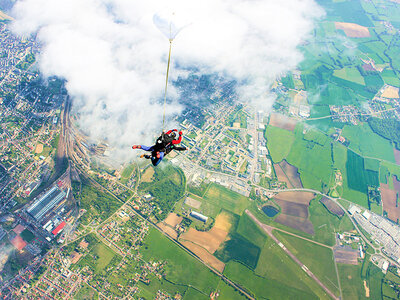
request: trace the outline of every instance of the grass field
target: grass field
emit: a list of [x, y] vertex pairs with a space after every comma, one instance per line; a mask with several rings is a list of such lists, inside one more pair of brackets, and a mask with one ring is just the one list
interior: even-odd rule
[[314, 273], [316, 277], [320, 279], [331, 291], [337, 295], [339, 294], [336, 272], [335, 270], [333, 254], [332, 250], [290, 235], [278, 231], [274, 231], [274, 235], [303, 263]]
[[81, 300], [90, 300], [94, 299], [95, 300], [99, 299], [99, 296], [97, 291], [92, 288], [86, 283], [84, 281], [83, 285], [76, 294], [75, 293], [74, 299]]
[[135, 168], [135, 166], [134, 164], [130, 164], [125, 168], [121, 174], [121, 182], [125, 184], [129, 179], [132, 175]]
[[337, 190], [339, 192], [340, 196], [346, 199], [363, 206], [368, 208], [368, 199], [366, 193], [350, 189], [348, 185], [348, 177], [346, 164], [347, 162], [347, 153], [348, 151], [346, 147], [338, 143], [334, 143], [332, 148], [333, 152], [333, 166], [341, 171], [343, 181], [341, 186], [338, 187]]
[[29, 243], [30, 242], [35, 238], [35, 236], [32, 232], [27, 229], [26, 229], [22, 231], [20, 235], [25, 241]]
[[[146, 299], [154, 299], [155, 295], [156, 295], [158, 290], [160, 290], [166, 292], [172, 296], [173, 297], [177, 294], [184, 295], [187, 289], [187, 287], [185, 286], [179, 285], [169, 282], [166, 280], [160, 279], [152, 275], [153, 276], [149, 276], [150, 283], [148, 284], [144, 284], [143, 282], [139, 281], [137, 285], [139, 287], [139, 291], [138, 295], [145, 298]], [[121, 295], [121, 299], [123, 296], [125, 295]]]
[[363, 77], [357, 69], [358, 68], [352, 67], [350, 68], [345, 68], [338, 70], [334, 70], [333, 76], [335, 76], [339, 78], [353, 82], [354, 82], [361, 85], [365, 85], [365, 82]]
[[203, 197], [205, 201], [217, 207], [233, 212], [234, 214], [241, 215], [248, 205], [250, 201], [246, 197], [241, 195], [226, 188], [217, 184], [212, 183], [207, 191]]
[[368, 186], [372, 186], [379, 187], [379, 181], [378, 172], [365, 169], [364, 160], [362, 157], [352, 151], [347, 151], [347, 158], [346, 167], [348, 179], [348, 187], [352, 189], [363, 193], [367, 193], [368, 189], [367, 188]]
[[380, 166], [380, 161], [376, 159], [366, 158], [364, 160], [364, 166], [366, 170], [370, 170], [372, 171], [379, 172]]
[[[188, 289], [185, 294], [183, 298], [185, 300], [197, 299], [202, 300], [207, 300], [209, 299], [208, 295], [204, 295], [206, 294], [200, 292], [193, 288], [188, 288]], [[152, 299], [155, 297], [152, 297], [148, 299]]]
[[281, 161], [286, 158], [289, 153], [295, 137], [293, 132], [283, 129], [276, 127], [271, 126], [267, 126], [265, 133], [265, 136], [267, 140], [267, 144], [272, 160], [276, 163]]
[[[224, 275], [238, 283], [258, 299], [319, 299], [308, 287], [304, 287], [304, 289], [295, 288], [299, 283], [289, 281], [286, 279], [282, 280], [288, 284], [279, 281], [256, 275], [252, 270], [237, 262], [231, 261], [226, 266], [224, 273]], [[277, 272], [282, 272], [282, 268], [275, 270]], [[299, 267], [297, 272], [303, 272]], [[291, 277], [292, 274], [286, 277]]]
[[334, 246], [335, 242], [335, 232], [350, 231], [354, 228], [349, 218], [345, 214], [342, 218], [336, 217], [338, 216], [332, 214], [322, 205], [318, 199], [315, 199], [310, 202], [309, 210], [310, 216], [310, 220], [313, 224], [315, 233], [312, 239], [319, 242], [330, 246]]
[[[223, 280], [220, 280], [218, 285], [217, 290], [218, 290], [220, 295], [219, 295], [218, 299], [221, 300], [233, 300], [246, 299], [246, 297], [242, 295], [237, 291], [233, 289], [230, 285], [226, 284]], [[190, 298], [193, 299], [199, 299], [197, 298]]]
[[247, 239], [247, 240], [251, 242], [255, 245], [261, 248], [263, 248], [264, 245], [267, 237], [264, 233], [254, 222], [247, 214], [243, 214], [240, 218], [236, 232]]
[[163, 260], [167, 261], [165, 277], [170, 281], [177, 284], [190, 285], [198, 289], [208, 295], [217, 288], [218, 281], [218, 277], [201, 263], [152, 227], [144, 241], [144, 245], [141, 250], [141, 254], [143, 255], [143, 259], [147, 261], [154, 260], [158, 261]]
[[[313, 188], [321, 190], [322, 183], [328, 184], [332, 174], [332, 159], [330, 141], [323, 138], [323, 134], [309, 134], [307, 139], [315, 139], [318, 143], [312, 142], [314, 141], [304, 139], [302, 129], [300, 126], [295, 129], [295, 140], [292, 145], [287, 160], [288, 162], [298, 168], [304, 187]], [[323, 142], [325, 141], [324, 145], [317, 144]]]
[[386, 160], [390, 162], [395, 162], [392, 144], [389, 141], [374, 133], [371, 129], [368, 124], [363, 124], [356, 126], [347, 125], [343, 127], [342, 135], [347, 138], [350, 142], [349, 148], [361, 155], [364, 156]]
[[105, 275], [106, 273], [105, 268], [111, 263], [114, 258], [117, 260], [120, 258], [119, 255], [117, 255], [109, 248], [102, 243], [98, 241], [94, 235], [91, 235], [91, 241], [89, 245], [90, 250], [88, 254], [87, 254], [79, 260], [78, 265], [82, 267], [86, 265], [93, 269], [95, 274], [101, 274]]
[[261, 252], [258, 264], [255, 270], [255, 275], [270, 279], [281, 283], [310, 294], [310, 297], [313, 293], [320, 298], [329, 298], [321, 288], [281, 249], [275, 242], [270, 239], [267, 239], [266, 243]]
[[232, 260], [240, 262], [254, 270], [257, 263], [260, 252], [260, 248], [238, 234], [232, 234], [228, 240], [215, 252], [215, 256], [219, 259], [226, 263]]
[[370, 299], [365, 297], [365, 292], [362, 280], [360, 276], [361, 272], [361, 265], [352, 265], [338, 264], [339, 277], [341, 282], [341, 286], [344, 300], [351, 299]]

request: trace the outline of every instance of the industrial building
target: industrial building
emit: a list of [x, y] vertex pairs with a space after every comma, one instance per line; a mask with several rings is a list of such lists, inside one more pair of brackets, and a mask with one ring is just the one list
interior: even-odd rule
[[190, 214], [190, 216], [203, 222], [206, 223], [208, 219], [208, 217], [201, 214], [197, 212], [193, 211]]
[[56, 186], [54, 186], [40, 198], [31, 205], [27, 210], [27, 211], [32, 217], [38, 221], [40, 221], [43, 217], [43, 216], [57, 205], [65, 198], [66, 194], [65, 192], [61, 190]]

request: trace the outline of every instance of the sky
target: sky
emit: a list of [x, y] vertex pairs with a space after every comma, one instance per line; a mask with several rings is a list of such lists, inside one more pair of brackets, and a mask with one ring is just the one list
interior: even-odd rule
[[[309, 38], [316, 21], [324, 15], [324, 11], [312, 0], [287, 0], [283, 1], [257, 0], [209, 0], [195, 1], [183, 0], [171, 1], [151, 0], [147, 1], [125, 0], [20, 0], [14, 5], [12, 30], [19, 35], [36, 34], [42, 46], [41, 54], [37, 59], [40, 70], [46, 76], [58, 76], [66, 79], [68, 92], [73, 100], [73, 111], [78, 117], [79, 127], [95, 142], [106, 141], [118, 161], [126, 161], [137, 155], [130, 147], [134, 144], [151, 144], [155, 136], [161, 131], [165, 77], [169, 43], [168, 39], [153, 22], [155, 15], [170, 21], [173, 12], [173, 22], [178, 28], [182, 28], [173, 41], [170, 80], [188, 76], [188, 69], [195, 68], [202, 74], [217, 74], [224, 78], [234, 79], [238, 82], [237, 91], [240, 100], [257, 105], [259, 109], [269, 110], [275, 99], [268, 89], [276, 78], [295, 68], [303, 57], [297, 46]], [[185, 109], [177, 101], [179, 91], [170, 84], [168, 88], [167, 127], [176, 126], [172, 119]]]

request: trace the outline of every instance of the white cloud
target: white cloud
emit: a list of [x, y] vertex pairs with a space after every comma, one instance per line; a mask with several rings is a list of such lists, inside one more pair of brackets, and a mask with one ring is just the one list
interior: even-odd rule
[[[187, 72], [178, 68], [176, 63], [184, 67], [195, 66], [205, 73], [217, 73], [237, 80], [240, 85], [238, 89], [241, 98], [269, 107], [272, 101], [268, 91], [269, 84], [279, 75], [295, 67], [303, 57], [296, 47], [312, 31], [314, 20], [324, 13], [312, 0], [291, 0], [281, 1], [259, 0], [208, 0], [196, 1], [180, 0], [167, 2], [159, 0], [142, 1], [132, 0], [21, 0], [14, 5], [13, 15], [16, 19], [13, 25], [14, 32], [21, 34], [37, 33], [43, 50], [39, 58], [40, 68], [45, 75], [56, 75], [66, 78], [68, 93], [74, 97], [74, 108], [79, 114], [80, 126], [94, 139], [106, 139], [108, 143], [133, 154], [129, 146], [135, 143], [151, 143], [152, 136], [160, 131], [163, 109], [156, 101], [163, 97], [168, 41], [154, 25], [152, 19], [154, 14], [167, 9], [173, 9], [177, 16], [183, 16], [192, 24], [180, 32], [173, 45], [173, 63], [171, 71], [171, 77], [185, 76]], [[182, 108], [174, 103], [167, 108], [168, 117], [178, 114]], [[169, 99], [176, 99], [176, 91], [169, 85]]]

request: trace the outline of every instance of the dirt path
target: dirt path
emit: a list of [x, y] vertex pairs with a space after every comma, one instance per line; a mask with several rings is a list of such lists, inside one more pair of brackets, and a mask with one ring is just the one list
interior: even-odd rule
[[268, 235], [268, 236], [272, 238], [285, 252], [288, 255], [315, 281], [320, 285], [331, 298], [339, 300], [339, 298], [332, 293], [311, 271], [291, 252], [273, 235], [272, 230], [277, 228], [275, 228], [262, 223], [248, 210], [244, 212], [253, 219], [259, 227], [260, 226]]

